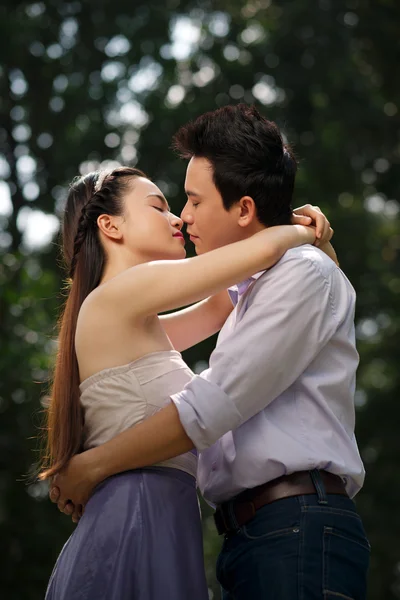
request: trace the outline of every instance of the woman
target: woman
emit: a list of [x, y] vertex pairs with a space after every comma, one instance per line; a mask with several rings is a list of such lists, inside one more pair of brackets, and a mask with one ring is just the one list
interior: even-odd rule
[[[92, 173], [73, 182], [67, 201], [63, 230], [63, 250], [71, 281], [69, 294], [61, 321], [58, 354], [48, 415], [48, 460], [41, 477], [48, 478], [61, 471], [76, 452], [101, 444], [159, 410], [171, 394], [180, 391], [193, 375], [176, 350], [177, 313], [160, 321], [158, 313], [183, 306], [214, 295], [193, 309], [193, 318], [205, 322], [197, 342], [218, 330], [231, 309], [224, 291], [227, 287], [273, 265], [289, 248], [316, 241], [314, 229], [298, 225], [269, 228], [241, 242], [186, 260], [181, 219], [172, 215], [163, 194], [142, 172], [131, 168], [120, 168], [108, 173]], [[191, 452], [151, 468], [124, 473], [109, 479], [96, 489], [77, 528], [62, 550], [49, 583], [46, 598], [50, 600], [141, 599], [206, 600], [208, 596], [203, 564], [201, 530], [195, 484], [196, 454]]]

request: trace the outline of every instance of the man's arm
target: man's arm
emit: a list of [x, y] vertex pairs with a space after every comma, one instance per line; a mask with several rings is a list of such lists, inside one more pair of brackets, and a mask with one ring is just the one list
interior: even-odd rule
[[[59, 479], [63, 501], [69, 498], [75, 502], [84, 503], [93, 486], [112, 474], [153, 464], [180, 454], [195, 447], [200, 450], [210, 446], [225, 433], [236, 428], [263, 409], [293, 383], [312, 361], [336, 330], [341, 315], [335, 313], [335, 302], [339, 301], [337, 289], [332, 293], [334, 283], [321, 274], [318, 264], [294, 254], [290, 259], [286, 257], [284, 262], [262, 276], [269, 280], [257, 282], [258, 291], [252, 293], [249, 306], [232, 334], [216, 348], [211, 357], [210, 368], [200, 376], [195, 376], [183, 391], [172, 397], [173, 403], [142, 423], [124, 432], [102, 446], [74, 457], [67, 470], [67, 481], [62, 475]], [[339, 280], [344, 296], [349, 292], [339, 271], [332, 265], [330, 278]], [[309, 249], [314, 258], [316, 250]], [[324, 260], [317, 253], [317, 259]]]
[[348, 312], [354, 310], [353, 290], [339, 269], [316, 251], [305, 247], [301, 252], [289, 251], [282, 262], [265, 274], [255, 285], [256, 289], [250, 295], [246, 312], [242, 314], [240, 307], [234, 332], [218, 344], [210, 359], [210, 368], [192, 379], [183, 391], [172, 396], [185, 431], [198, 450], [207, 449], [228, 431], [234, 430], [266, 407], [296, 381], [331, 338]]
[[[193, 443], [187, 435], [182, 425], [175, 405], [171, 402], [167, 407], [161, 410], [149, 419], [120, 434], [108, 442], [96, 448], [84, 452], [73, 457], [64, 471], [53, 478], [50, 494], [51, 501], [58, 503], [59, 509], [71, 515], [75, 508], [86, 504], [95, 486], [111, 475], [124, 471], [152, 465], [167, 459], [184, 453], [194, 448]], [[68, 503], [75, 505], [64, 510]], [[151, 420], [150, 427], [145, 426]]]

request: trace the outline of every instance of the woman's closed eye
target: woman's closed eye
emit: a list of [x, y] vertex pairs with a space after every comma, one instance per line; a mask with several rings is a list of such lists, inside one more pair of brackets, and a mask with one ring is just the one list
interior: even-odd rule
[[161, 212], [162, 212], [166, 211], [164, 210], [166, 209], [156, 206], [154, 206], [152, 207]]

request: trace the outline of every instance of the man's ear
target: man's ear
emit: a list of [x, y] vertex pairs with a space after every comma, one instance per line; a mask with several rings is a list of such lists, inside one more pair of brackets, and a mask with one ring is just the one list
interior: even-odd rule
[[120, 226], [121, 221], [121, 217], [102, 214], [97, 218], [97, 224], [102, 234], [111, 239], [118, 240], [122, 238], [122, 232]]
[[255, 222], [253, 221], [257, 219], [257, 212], [255, 203], [251, 196], [243, 196], [237, 204], [238, 210], [238, 225], [242, 227], [246, 227]]

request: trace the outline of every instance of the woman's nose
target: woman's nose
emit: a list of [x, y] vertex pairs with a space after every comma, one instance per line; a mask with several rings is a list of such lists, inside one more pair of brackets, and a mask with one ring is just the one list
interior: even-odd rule
[[173, 214], [171, 214], [171, 218], [170, 221], [172, 226], [180, 230], [182, 229], [183, 225], [183, 220], [179, 217]]

